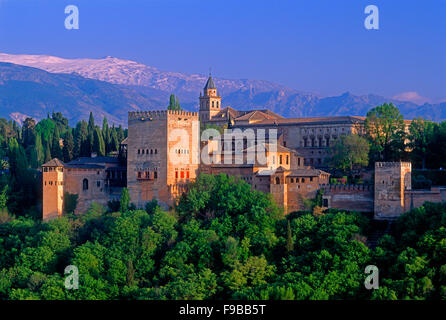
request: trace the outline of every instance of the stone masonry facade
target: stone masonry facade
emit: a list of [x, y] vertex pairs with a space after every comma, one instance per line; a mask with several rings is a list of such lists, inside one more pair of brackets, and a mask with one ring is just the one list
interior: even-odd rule
[[[180, 195], [187, 191], [188, 186], [200, 173], [225, 174], [238, 177], [251, 185], [252, 189], [272, 194], [274, 201], [287, 213], [304, 209], [304, 199], [313, 199], [319, 190], [323, 192], [323, 207], [362, 212], [374, 212], [376, 219], [392, 219], [413, 208], [421, 206], [426, 201], [441, 202], [446, 200], [446, 189], [436, 188], [429, 190], [411, 190], [411, 164], [402, 162], [392, 163], [375, 163], [375, 185], [330, 185], [330, 174], [324, 171], [329, 146], [341, 135], [364, 134], [364, 117], [332, 117], [287, 119], [267, 110], [257, 110], [239, 111], [229, 107], [222, 108], [221, 99], [213, 80], [210, 76], [199, 99], [199, 112], [174, 111], [169, 110], [128, 112], [128, 136], [121, 145], [120, 157], [102, 157], [80, 158], [65, 164], [56, 158], [42, 166], [43, 184], [43, 219], [48, 220], [63, 215], [67, 207], [68, 197], [77, 197], [76, 214], [85, 213], [93, 202], [105, 205], [110, 201], [118, 201], [123, 186], [128, 188], [131, 202], [143, 209], [146, 203], [155, 199], [166, 209], [174, 206]], [[223, 136], [224, 142], [215, 141], [210, 137], [204, 139], [201, 135], [207, 124], [230, 129]], [[253, 153], [260, 156], [265, 161], [248, 161]], [[204, 155], [213, 161], [203, 162]], [[248, 139], [251, 134], [255, 139]]]

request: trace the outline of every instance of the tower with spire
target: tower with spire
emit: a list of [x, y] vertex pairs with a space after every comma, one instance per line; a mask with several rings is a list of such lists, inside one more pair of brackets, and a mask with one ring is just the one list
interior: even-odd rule
[[200, 93], [200, 97], [199, 100], [200, 104], [199, 115], [201, 122], [205, 122], [209, 121], [216, 115], [220, 112], [221, 108], [221, 97], [219, 96], [211, 74], [209, 74], [209, 77], [204, 88], [203, 93], [204, 94]]

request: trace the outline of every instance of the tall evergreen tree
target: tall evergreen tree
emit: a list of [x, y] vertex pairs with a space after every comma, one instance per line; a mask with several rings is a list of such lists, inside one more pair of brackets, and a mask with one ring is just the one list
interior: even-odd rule
[[110, 151], [118, 151], [119, 149], [120, 141], [118, 139], [116, 130], [111, 130], [111, 138], [110, 147]]
[[127, 211], [129, 207], [130, 203], [130, 199], [129, 192], [127, 188], [123, 188], [121, 192], [120, 201], [120, 212], [123, 213]]
[[286, 246], [287, 252], [290, 252], [294, 250], [294, 242], [292, 234], [291, 225], [290, 226], [290, 222], [288, 219], [287, 230], [287, 239]]
[[88, 135], [87, 123], [85, 121], [81, 121], [76, 125], [74, 140], [75, 140], [74, 157], [75, 158], [82, 156], [90, 156], [91, 152], [91, 148], [89, 144]]
[[41, 135], [40, 134], [36, 134], [35, 139], [35, 143], [34, 147], [36, 151], [37, 167], [38, 167], [43, 163], [45, 155], [45, 152], [42, 143]]
[[66, 162], [70, 162], [73, 158], [74, 143], [73, 136], [71, 132], [71, 129], [69, 129], [66, 134], [65, 136], [63, 150], [63, 161]]
[[60, 146], [60, 136], [58, 127], [56, 126], [53, 134], [52, 141], [51, 150], [51, 154], [52, 158], [55, 158], [62, 159], [62, 150]]
[[104, 117], [102, 127], [102, 133], [105, 145], [105, 151], [107, 155], [111, 150], [111, 137], [110, 130], [107, 119], [108, 118]]
[[105, 156], [105, 146], [101, 131], [99, 130], [101, 129], [97, 128], [96, 129], [94, 133], [93, 152], [96, 152], [98, 156]]
[[178, 97], [177, 97], [173, 94], [171, 94], [170, 97], [169, 101], [168, 110], [174, 110], [178, 111], [182, 110], [180, 105]]
[[125, 138], [124, 129], [123, 131], [122, 125], [119, 125], [117, 132], [117, 137], [120, 144]]
[[88, 124], [88, 130], [89, 134], [90, 132], [94, 132], [95, 128], [95, 122], [92, 112], [90, 112]]
[[51, 149], [48, 141], [47, 140], [45, 146], [44, 163], [45, 163], [49, 162], [51, 159]]
[[23, 146], [25, 149], [29, 146], [33, 145], [35, 142], [35, 126], [36, 124], [34, 119], [28, 117], [25, 120], [22, 127]]

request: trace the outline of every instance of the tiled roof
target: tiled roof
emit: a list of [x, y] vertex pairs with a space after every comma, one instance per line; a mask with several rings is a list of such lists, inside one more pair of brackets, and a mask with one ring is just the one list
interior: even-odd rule
[[63, 162], [57, 158], [55, 158], [46, 163], [41, 166], [43, 167], [63, 167], [65, 166], [64, 162]]
[[104, 166], [93, 164], [72, 164], [70, 163], [65, 165], [66, 168], [87, 169], [103, 169], [106, 167]]
[[[365, 121], [365, 117], [347, 116], [341, 116], [337, 117], [322, 117], [300, 118], [292, 118], [270, 119], [262, 120], [249, 125], [255, 126], [276, 125], [284, 125], [303, 124], [301, 125], [310, 124], [322, 124], [327, 123], [325, 124], [344, 123], [362, 123]], [[244, 127], [244, 124], [240, 125]]]
[[261, 170], [257, 172], [257, 176], [268, 176], [281, 172], [291, 172], [286, 176], [291, 177], [317, 177], [321, 175], [321, 174], [325, 174], [329, 175], [329, 173], [323, 171], [318, 169], [311, 168], [307, 168], [288, 170], [282, 167], [280, 167], [275, 170], [268, 169], [266, 170]]
[[209, 76], [209, 77], [204, 88], [205, 91], [209, 89], [216, 89], [216, 87], [213, 81], [213, 80], [212, 76]]
[[297, 169], [289, 170], [292, 172], [287, 176], [294, 177], [311, 177], [320, 176], [321, 174], [325, 174], [329, 175], [329, 173], [323, 171], [318, 169], [310, 168], [305, 168], [303, 169]]
[[107, 163], [118, 163], [119, 161], [120, 160], [116, 157], [99, 156], [95, 157], [81, 157], [74, 160], [68, 163], [69, 165], [88, 164]]
[[255, 120], [261, 121], [259, 120], [283, 119], [284, 118], [268, 110], [254, 110], [239, 117], [234, 120], [238, 121]]
[[[268, 143], [263, 143], [264, 146], [267, 151], [271, 151], [270, 150], [275, 148], [276, 152], [291, 153], [296, 153], [296, 151], [283, 146], [279, 144], [273, 144], [275, 145]], [[253, 146], [252, 146], [244, 150], [247, 152], [256, 152], [257, 150], [257, 145]]]

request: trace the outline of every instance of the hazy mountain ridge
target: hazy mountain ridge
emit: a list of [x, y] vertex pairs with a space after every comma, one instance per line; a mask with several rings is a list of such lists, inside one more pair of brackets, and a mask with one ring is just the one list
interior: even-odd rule
[[[98, 119], [105, 115], [114, 123], [126, 124], [127, 111], [132, 110], [145, 109], [150, 110], [167, 108], [169, 93], [175, 93], [179, 98], [183, 108], [196, 111], [198, 107], [198, 97], [207, 79], [205, 75], [161, 71], [156, 68], [132, 61], [108, 57], [101, 59], [64, 59], [56, 57], [36, 55], [13, 55], [0, 53], [0, 60], [33, 68], [24, 69], [11, 67], [5, 68], [4, 62], [0, 66], [0, 116], [8, 116], [19, 119], [26, 115], [41, 118], [53, 110], [69, 112], [70, 121], [75, 121], [86, 118], [91, 110]], [[322, 97], [313, 93], [303, 92], [268, 81], [244, 79], [227, 79], [215, 78], [215, 82], [223, 99], [223, 106], [231, 106], [239, 110], [267, 109], [287, 117], [333, 116], [348, 115], [365, 116], [369, 109], [385, 102], [392, 102], [399, 107], [406, 118], [411, 119], [418, 116], [422, 116], [430, 120], [439, 120], [446, 119], [445, 103], [420, 105], [410, 102], [401, 101], [372, 94], [357, 96], [347, 92], [339, 96], [329, 97]]]
[[56, 74], [33, 68], [6, 63], [0, 63], [0, 117], [12, 118], [19, 121], [28, 116], [38, 119], [44, 118], [53, 111], [61, 111], [72, 123], [82, 119], [87, 119], [90, 111], [94, 114], [95, 118], [99, 120], [106, 116], [110, 123], [126, 125], [127, 121], [127, 112], [131, 110], [139, 110], [155, 107], [158, 103], [135, 90], [106, 82], [84, 78], [78, 75], [70, 74]]

